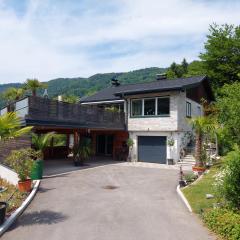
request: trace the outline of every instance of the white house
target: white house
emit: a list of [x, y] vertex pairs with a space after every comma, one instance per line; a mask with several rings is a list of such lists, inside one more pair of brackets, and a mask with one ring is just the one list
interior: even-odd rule
[[26, 97], [11, 104], [0, 110], [0, 115], [10, 111], [16, 111], [17, 115], [21, 117], [23, 125], [34, 127], [34, 131], [39, 134], [51, 131], [65, 135], [65, 139], [64, 146], [57, 147], [52, 144], [49, 151], [45, 155], [46, 158], [66, 158], [70, 148], [73, 144], [78, 142], [83, 137], [89, 137], [92, 141], [93, 154], [103, 156], [110, 157], [117, 160], [126, 160], [127, 156], [127, 152], [126, 143], [128, 138], [132, 139], [134, 143], [131, 152], [131, 161], [136, 161], [151, 162], [165, 164], [170, 164], [175, 163], [180, 159], [180, 155], [189, 143], [190, 139], [191, 128], [188, 122], [189, 118], [203, 114], [203, 110], [201, 104], [201, 99], [204, 98], [209, 102], [215, 99], [210, 87], [208, 78], [204, 76], [200, 76], [168, 80], [162, 76], [158, 75], [157, 79], [151, 82], [143, 83], [121, 85], [117, 80], [112, 80], [112, 85], [98, 92], [92, 96], [81, 99], [80, 104], [70, 104], [59, 101], [38, 97]]
[[113, 80], [112, 86], [102, 90], [92, 96], [82, 99], [80, 104], [87, 105], [97, 105], [103, 108], [114, 108], [125, 112], [126, 129], [134, 143], [131, 153], [131, 161], [137, 161], [150, 162], [166, 164], [171, 162], [176, 163], [180, 158], [180, 152], [185, 147], [188, 142], [187, 135], [191, 129], [187, 119], [196, 116], [202, 115], [203, 111], [200, 100], [204, 99], [209, 102], [215, 99], [210, 87], [208, 78], [205, 76], [198, 76], [194, 77], [169, 80], [160, 75], [152, 82], [132, 84], [121, 85], [117, 80]]

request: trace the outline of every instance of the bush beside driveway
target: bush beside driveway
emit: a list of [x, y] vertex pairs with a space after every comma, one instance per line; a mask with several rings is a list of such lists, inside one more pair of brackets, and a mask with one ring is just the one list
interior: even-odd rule
[[15, 239], [19, 240], [33, 238], [37, 240], [45, 238], [50, 240], [73, 239], [84, 239], [89, 240], [93, 239], [104, 240], [131, 240], [135, 239], [142, 240], [176, 239], [183, 240], [200, 240], [215, 239], [201, 224], [197, 218], [189, 213], [177, 195], [176, 190], [178, 175], [178, 170], [158, 169], [139, 167], [122, 166], [118, 164], [89, 169], [70, 173], [62, 176], [43, 180], [38, 194], [35, 199], [27, 210], [18, 220], [14, 227], [3, 236], [2, 240]]

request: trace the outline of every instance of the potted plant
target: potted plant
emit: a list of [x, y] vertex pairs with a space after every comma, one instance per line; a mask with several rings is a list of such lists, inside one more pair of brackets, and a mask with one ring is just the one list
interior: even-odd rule
[[79, 143], [74, 145], [73, 149], [74, 163], [75, 166], [83, 166], [85, 161], [89, 159], [90, 157], [92, 152], [91, 147], [91, 139], [87, 137], [83, 137], [79, 142]]
[[37, 157], [38, 153], [32, 149], [30, 148], [25, 148], [27, 149], [13, 150], [6, 160], [6, 163], [17, 173], [19, 178], [18, 185], [19, 191], [24, 192], [29, 192], [31, 189], [31, 182], [30, 175], [34, 162], [33, 157]]
[[127, 143], [127, 145], [129, 149], [128, 161], [131, 162], [132, 151], [134, 143], [134, 141], [130, 138], [128, 138]]
[[7, 204], [6, 202], [2, 202], [1, 200], [0, 205], [0, 225], [2, 225], [5, 219], [6, 212]]
[[49, 145], [50, 141], [54, 135], [55, 134], [54, 132], [50, 132], [50, 133], [40, 135], [33, 133], [32, 134], [32, 143], [34, 147], [34, 149], [40, 152], [40, 154], [38, 158], [34, 159], [35, 160], [34, 163], [31, 173], [31, 179], [33, 180], [38, 179], [42, 179], [43, 171], [43, 165], [44, 151]]

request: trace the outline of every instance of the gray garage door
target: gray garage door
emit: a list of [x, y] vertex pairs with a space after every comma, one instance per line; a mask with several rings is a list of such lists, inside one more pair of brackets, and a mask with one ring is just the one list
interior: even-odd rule
[[138, 139], [138, 160], [144, 162], [148, 162], [157, 163], [166, 164], [166, 137], [154, 136], [139, 136]]

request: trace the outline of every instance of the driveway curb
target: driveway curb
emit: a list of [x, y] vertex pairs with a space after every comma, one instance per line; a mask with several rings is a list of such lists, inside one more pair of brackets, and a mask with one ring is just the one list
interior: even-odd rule
[[40, 180], [36, 180], [34, 184], [34, 185], [33, 189], [29, 195], [18, 209], [17, 208], [6, 221], [1, 225], [0, 230], [0, 236], [2, 236], [7, 230], [16, 220], [23, 212], [27, 207], [33, 199], [36, 194], [40, 184]]
[[180, 185], [178, 185], [176, 190], [181, 199], [185, 205], [188, 209], [188, 211], [192, 213], [193, 212], [191, 207], [188, 201], [184, 195], [180, 188]]

